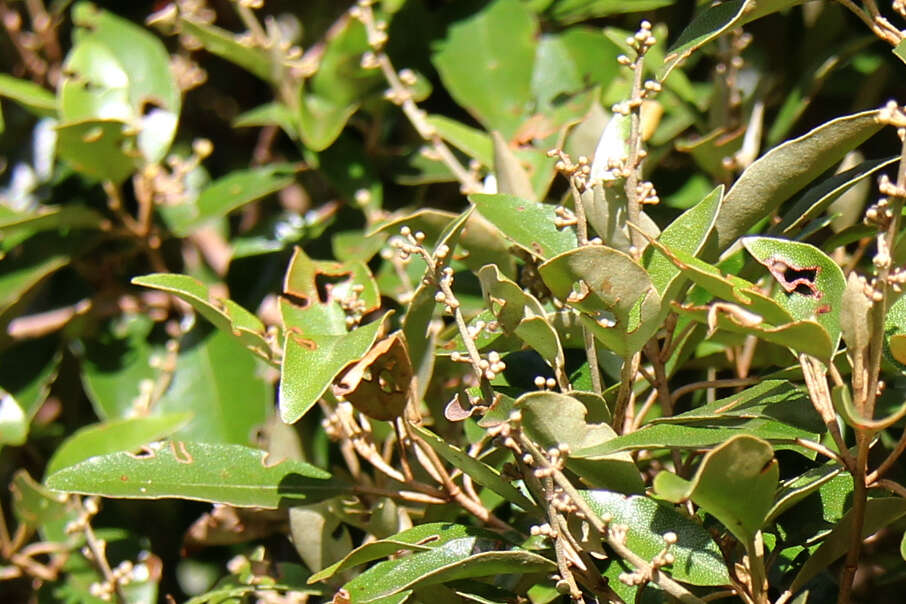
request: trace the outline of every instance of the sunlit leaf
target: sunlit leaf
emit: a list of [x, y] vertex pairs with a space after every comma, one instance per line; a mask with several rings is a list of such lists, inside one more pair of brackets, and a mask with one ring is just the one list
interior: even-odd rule
[[274, 508], [283, 503], [314, 501], [332, 497], [345, 491], [344, 485], [324, 471], [303, 462], [283, 461], [275, 465], [268, 465], [266, 452], [245, 446], [182, 441], [170, 441], [151, 445], [142, 453], [120, 452], [97, 456], [60, 470], [46, 478], [45, 485], [54, 490], [98, 495], [115, 498], [148, 499], [177, 498], [228, 504], [239, 507], [257, 507]]

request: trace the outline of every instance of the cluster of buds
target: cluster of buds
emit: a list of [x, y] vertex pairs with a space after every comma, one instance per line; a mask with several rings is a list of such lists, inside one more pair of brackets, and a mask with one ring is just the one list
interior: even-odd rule
[[562, 149], [557, 148], [547, 151], [548, 157], [559, 157], [555, 165], [555, 169], [563, 174], [569, 179], [576, 183], [580, 190], [584, 189], [587, 185], [591, 174], [591, 162], [589, 158], [583, 155], [578, 157], [574, 164], [572, 160]]
[[400, 228], [400, 237], [394, 237], [390, 239], [389, 244], [392, 248], [398, 250], [398, 257], [404, 262], [408, 262], [413, 255], [428, 256], [427, 252], [423, 244], [426, 237], [425, 233], [421, 231], [417, 231], [413, 232], [407, 225]]
[[557, 228], [564, 228], [576, 225], [578, 221], [574, 213], [564, 206], [556, 206], [554, 211], [555, 215], [554, 223]]
[[[645, 20], [640, 23], [640, 29], [632, 36], [626, 38], [626, 44], [630, 46], [640, 56], [645, 54], [649, 49], [655, 45], [657, 41], [651, 31], [653, 27], [649, 21]], [[622, 59], [618, 57], [618, 62], [624, 65], [632, 63], [625, 55], [621, 55]]]
[[349, 15], [353, 18], [361, 21], [366, 28], [368, 43], [371, 48], [376, 51], [381, 50], [387, 41], [387, 29], [388, 25], [386, 21], [375, 21], [372, 9], [375, 0], [359, 0], [349, 11]]
[[[482, 370], [482, 375], [489, 380], [495, 379], [498, 374], [503, 372], [506, 368], [506, 364], [501, 359], [498, 351], [491, 351], [487, 353], [486, 358], [481, 358], [478, 362], [478, 369]], [[450, 360], [454, 362], [460, 362], [471, 363], [470, 357], [455, 350], [450, 356]]]
[[555, 379], [551, 377], [546, 378], [543, 376], [536, 376], [534, 379], [534, 386], [540, 390], [552, 390], [556, 387], [557, 383]]
[[65, 529], [66, 534], [73, 534], [83, 532], [89, 527], [91, 520], [99, 511], [99, 501], [97, 497], [86, 497], [83, 501], [79, 515], [73, 520], [66, 524]]
[[[562, 470], [565, 464], [569, 451], [569, 447], [564, 443], [560, 443], [557, 447], [552, 447], [545, 453], [547, 457], [547, 463], [534, 469], [533, 472], [537, 478], [542, 479], [551, 477], [556, 470]], [[526, 465], [533, 465], [527, 462]], [[537, 460], [533, 460], [537, 465]]]
[[558, 538], [558, 532], [548, 523], [544, 523], [537, 525], [530, 526], [530, 534], [533, 536], [541, 536], [553, 540]]
[[354, 284], [350, 286], [348, 295], [342, 298], [337, 300], [346, 315], [345, 322], [348, 329], [357, 326], [361, 321], [367, 308], [367, 304], [360, 296], [364, 289], [364, 285], [360, 284]]
[[186, 201], [189, 195], [186, 184], [189, 175], [200, 166], [201, 162], [213, 153], [213, 143], [207, 139], [196, 139], [192, 146], [192, 154], [185, 158], [175, 155], [171, 155], [166, 158], [166, 164], [169, 170], [164, 169], [161, 165], [150, 163], [144, 168], [136, 182], [136, 194], [140, 197], [152, 197], [155, 205], [166, 206], [180, 205]]
[[656, 191], [652, 182], [648, 181], [640, 181], [636, 187], [637, 198], [639, 199], [641, 204], [654, 205], [660, 203], [660, 199]]
[[135, 572], [136, 568], [131, 561], [125, 560], [116, 567], [111, 570], [111, 576], [109, 580], [101, 582], [96, 582], [92, 583], [89, 589], [91, 595], [105, 601], [111, 601], [113, 598], [118, 586], [125, 586], [136, 580]]
[[906, 110], [902, 107], [898, 105], [896, 101], [890, 100], [881, 109], [878, 116], [878, 120], [883, 124], [893, 126], [897, 129], [897, 133], [901, 140], [906, 136]]

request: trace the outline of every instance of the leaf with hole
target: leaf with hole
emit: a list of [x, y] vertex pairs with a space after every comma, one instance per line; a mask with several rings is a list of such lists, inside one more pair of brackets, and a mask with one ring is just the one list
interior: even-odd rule
[[835, 351], [841, 337], [840, 318], [843, 295], [846, 285], [846, 280], [839, 265], [817, 248], [807, 243], [764, 237], [744, 237], [740, 242], [771, 274], [780, 287], [775, 289], [774, 299], [784, 306], [796, 320], [814, 320], [826, 330], [831, 340], [831, 352]]
[[144, 499], [179, 498], [245, 507], [273, 508], [294, 502], [314, 502], [339, 495], [349, 490], [344, 483], [322, 470], [306, 463], [287, 460], [268, 466], [267, 452], [246, 446], [185, 441], [157, 442], [138, 452], [118, 452], [97, 456], [57, 471], [45, 478], [45, 485], [53, 490], [115, 498]]

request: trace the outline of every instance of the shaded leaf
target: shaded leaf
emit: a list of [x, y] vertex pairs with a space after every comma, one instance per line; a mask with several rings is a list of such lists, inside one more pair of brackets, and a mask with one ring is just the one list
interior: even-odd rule
[[20, 79], [7, 74], [0, 74], [0, 97], [5, 97], [11, 99], [20, 104], [34, 114], [41, 117], [51, 116], [56, 113], [57, 105], [55, 95], [43, 87], [28, 80]]
[[[573, 397], [553, 392], [530, 392], [518, 398], [515, 405], [522, 411], [522, 425], [531, 439], [545, 448], [558, 447], [563, 443], [571, 451], [587, 450], [614, 439], [617, 435], [607, 423], [591, 423], [586, 418], [590, 413], [583, 403]], [[633, 459], [628, 453], [618, 452], [591, 458], [575, 458], [569, 453], [565, 455], [567, 468], [574, 472], [589, 486], [608, 489], [624, 493], [641, 493], [644, 489], [644, 484]]]
[[46, 486], [55, 490], [117, 498], [146, 499], [177, 498], [227, 504], [239, 507], [257, 507], [274, 508], [293, 501], [316, 501], [345, 492], [345, 486], [322, 470], [300, 461], [284, 461], [276, 465], [267, 466], [267, 452], [246, 446], [195, 442], [171, 441], [152, 444], [142, 453], [119, 452], [98, 456], [55, 472], [45, 479]]
[[[787, 590], [795, 594], [822, 570], [847, 553], [853, 542], [853, 518], [854, 510], [850, 510], [836, 525], [820, 546], [806, 561]], [[885, 498], [869, 499], [866, 503], [861, 536], [864, 539], [906, 515], [906, 500], [898, 497], [883, 497]]]
[[165, 207], [163, 214], [174, 234], [181, 236], [186, 236], [204, 224], [229, 213], [245, 205], [282, 190], [294, 181], [293, 175], [297, 168], [291, 164], [272, 163], [264, 167], [242, 170], [237, 170], [207, 185], [200, 193], [194, 203], [186, 202], [187, 208], [178, 205], [178, 212], [167, 212]]
[[658, 75], [660, 80], [664, 80], [676, 66], [704, 45], [731, 30], [766, 15], [804, 2], [806, 0], [765, 0], [757, 2], [753, 0], [731, 0], [710, 7], [698, 15], [673, 44]]
[[[679, 502], [690, 499], [721, 522], [727, 529], [748, 547], [764, 523], [772, 505], [779, 475], [779, 468], [770, 444], [760, 439], [745, 435], [738, 435], [706, 454], [693, 479], [689, 482], [669, 472], [661, 472], [655, 477], [654, 486], [656, 491], [670, 501]], [[739, 493], [746, 493], [746, 497], [739, 497]]]
[[857, 184], [873, 174], [897, 161], [897, 156], [885, 159], [865, 161], [853, 167], [834, 175], [823, 182], [811, 188], [802, 195], [784, 216], [783, 220], [772, 231], [791, 237], [809, 221], [815, 218], [830, 207], [835, 201]]
[[537, 510], [535, 504], [508, 482], [502, 478], [497, 470], [483, 462], [469, 455], [460, 449], [450, 444], [439, 436], [423, 427], [413, 425], [409, 428], [414, 431], [417, 436], [431, 447], [442, 458], [469, 476], [477, 483], [493, 491], [505, 499], [527, 511]]
[[136, 147], [135, 133], [127, 132], [126, 124], [120, 121], [95, 119], [57, 125], [58, 142], [57, 147], [57, 154], [79, 172], [99, 180], [110, 180], [116, 183], [122, 182], [134, 172], [138, 164], [139, 153]]

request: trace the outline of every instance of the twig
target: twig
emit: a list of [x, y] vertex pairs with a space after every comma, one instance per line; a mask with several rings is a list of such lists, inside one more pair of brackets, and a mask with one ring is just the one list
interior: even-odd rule
[[894, 449], [880, 465], [877, 469], [870, 473], [866, 477], [866, 482], [869, 486], [873, 484], [890, 469], [903, 453], [906, 449], [906, 429], [904, 429]]
[[[353, 17], [358, 18], [365, 26], [373, 52], [372, 56], [376, 64], [381, 70], [390, 87], [389, 97], [391, 101], [399, 105], [409, 121], [421, 138], [430, 143], [441, 162], [449, 168], [459, 182], [464, 193], [480, 192], [483, 188], [473, 174], [461, 164], [433, 127], [429, 124], [425, 112], [418, 107], [412, 97], [412, 92], [402, 81], [383, 49], [386, 38], [386, 34], [375, 20], [369, 0], [361, 0], [350, 11]], [[363, 61], [363, 65], [373, 62]]]
[[894, 481], [886, 479], [879, 479], [875, 484], [880, 487], [884, 488], [897, 495], [903, 498], [906, 498], [906, 487], [905, 487]]
[[624, 425], [627, 415], [627, 407], [632, 404], [632, 388], [634, 379], [637, 372], [640, 360], [640, 353], [636, 353], [629, 359], [624, 359], [623, 365], [621, 369], [620, 384], [616, 403], [613, 416], [612, 425], [617, 434], [622, 434], [624, 430]]
[[520, 430], [519, 437], [519, 442], [533, 458], [535, 462], [548, 472], [556, 484], [563, 490], [586, 520], [607, 540], [608, 545], [616, 551], [618, 555], [651, 577], [652, 581], [662, 588], [667, 593], [685, 604], [701, 604], [702, 600], [690, 592], [680, 584], [676, 582], [629, 549], [621, 539], [617, 539], [609, 529], [608, 523], [598, 516], [559, 468], [549, 462], [545, 454], [528, 438]]

